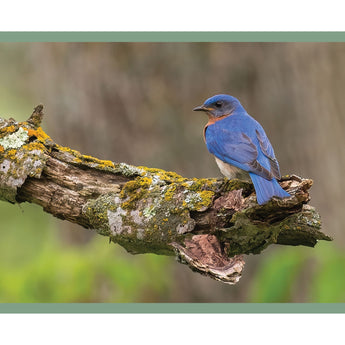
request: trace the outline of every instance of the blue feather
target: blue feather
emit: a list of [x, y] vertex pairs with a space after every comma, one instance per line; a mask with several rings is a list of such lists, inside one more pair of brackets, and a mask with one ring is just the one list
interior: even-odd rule
[[258, 204], [262, 205], [269, 201], [273, 196], [276, 196], [281, 198], [288, 197], [291, 195], [285, 191], [279, 184], [275, 178], [271, 180], [267, 180], [258, 175], [257, 175], [253, 173], [249, 173], [250, 176], [255, 188], [257, 199]]

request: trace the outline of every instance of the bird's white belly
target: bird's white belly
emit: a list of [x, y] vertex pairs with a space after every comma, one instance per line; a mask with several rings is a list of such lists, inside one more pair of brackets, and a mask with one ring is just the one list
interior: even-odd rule
[[233, 178], [249, 181], [251, 181], [249, 174], [245, 171], [241, 169], [222, 161], [216, 157], [215, 158], [216, 162], [222, 174], [226, 177], [230, 179], [235, 179]]

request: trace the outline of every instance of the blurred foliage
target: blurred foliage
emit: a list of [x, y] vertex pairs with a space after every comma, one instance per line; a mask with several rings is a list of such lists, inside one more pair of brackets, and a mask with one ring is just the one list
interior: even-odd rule
[[312, 281], [310, 283], [310, 295], [309, 302], [323, 302], [332, 303], [345, 302], [345, 255], [344, 250], [341, 250], [333, 245], [329, 246], [322, 244], [319, 249], [320, 251], [317, 255], [315, 255], [317, 270], [313, 277]]
[[57, 237], [58, 226], [49, 216], [33, 205], [24, 205], [20, 207], [1, 203], [0, 211], [1, 227], [0, 234], [1, 238], [0, 247], [0, 302], [138, 302], [158, 300], [160, 295], [165, 296], [171, 285], [170, 274], [162, 274], [165, 270], [169, 270], [171, 258], [152, 255], [133, 256], [131, 260], [124, 256], [123, 249], [113, 244], [108, 244], [107, 238], [100, 236], [95, 237], [85, 245], [81, 246], [64, 245]]
[[[273, 302], [277, 303], [286, 302], [321, 302], [332, 303], [345, 302], [345, 253], [334, 245], [327, 243], [318, 243], [316, 252], [306, 248], [280, 248], [269, 255], [265, 256], [254, 278], [250, 291], [250, 302]], [[302, 294], [303, 298], [297, 299]]]
[[280, 248], [283, 249], [265, 257], [253, 281], [251, 288], [251, 302], [283, 302], [290, 301], [292, 296], [291, 288], [293, 287], [299, 273], [302, 268], [302, 264], [305, 256], [305, 253], [298, 250], [294, 252], [285, 248]]
[[320, 243], [314, 248], [272, 246], [257, 256], [248, 256], [243, 276], [237, 285], [229, 286], [194, 273], [185, 266], [177, 264], [170, 258], [148, 255], [133, 256], [92, 232], [52, 218], [33, 205], [10, 205], [0, 201], [0, 302], [345, 302], [345, 237], [343, 229], [345, 221], [343, 172], [345, 168], [345, 96], [344, 43], [0, 43], [0, 116], [24, 121], [41, 101], [46, 106], [43, 126], [56, 142], [101, 158], [176, 171], [185, 176], [208, 177], [221, 176], [202, 139], [202, 131], [206, 119], [191, 110], [215, 93], [228, 93], [238, 97], [249, 113], [263, 125], [274, 147], [283, 174], [293, 173], [314, 179], [311, 204], [316, 207], [322, 216], [325, 232], [335, 237], [334, 243]]

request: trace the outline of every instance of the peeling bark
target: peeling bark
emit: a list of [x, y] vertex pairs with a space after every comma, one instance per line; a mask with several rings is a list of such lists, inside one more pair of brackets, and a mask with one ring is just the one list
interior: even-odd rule
[[173, 172], [143, 167], [136, 167], [123, 163], [115, 163], [80, 154], [76, 151], [56, 144], [40, 127], [43, 106], [36, 107], [28, 121], [19, 123], [12, 119], [0, 119], [0, 199], [13, 203], [28, 202], [36, 203], [53, 216], [78, 224], [87, 229], [93, 229], [133, 253], [152, 253], [176, 256], [178, 260], [198, 272], [227, 283], [234, 284], [239, 280], [244, 265], [243, 254], [257, 254], [271, 244], [314, 246], [318, 240], [332, 240], [322, 232], [320, 218], [316, 210], [307, 204], [310, 199], [309, 190], [313, 182], [293, 175], [285, 177], [280, 183], [292, 196], [285, 199], [274, 199], [262, 206], [257, 204], [252, 184], [246, 181], [222, 179], [186, 179]]

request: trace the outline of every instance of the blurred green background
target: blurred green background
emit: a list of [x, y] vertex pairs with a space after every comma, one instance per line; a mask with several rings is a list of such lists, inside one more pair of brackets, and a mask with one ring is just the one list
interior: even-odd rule
[[229, 286], [194, 273], [171, 258], [152, 255], [130, 255], [117, 245], [109, 244], [106, 238], [46, 214], [38, 206], [29, 204], [15, 205], [0, 202], [0, 302], [345, 302], [345, 224], [343, 175], [345, 170], [345, 44], [341, 43], [0, 43], [0, 117], [26, 120], [36, 104], [43, 103], [45, 107], [44, 129], [58, 143], [101, 158], [175, 171], [187, 177], [211, 177], [222, 176], [204, 144], [201, 133], [207, 119], [191, 110], [215, 93], [228, 93], [238, 98], [250, 114], [263, 125], [273, 145], [283, 174], [292, 173], [314, 179], [311, 204], [321, 213], [324, 232], [334, 237], [334, 242], [319, 243], [315, 248], [272, 246], [257, 256], [247, 256], [244, 273], [238, 285]]

